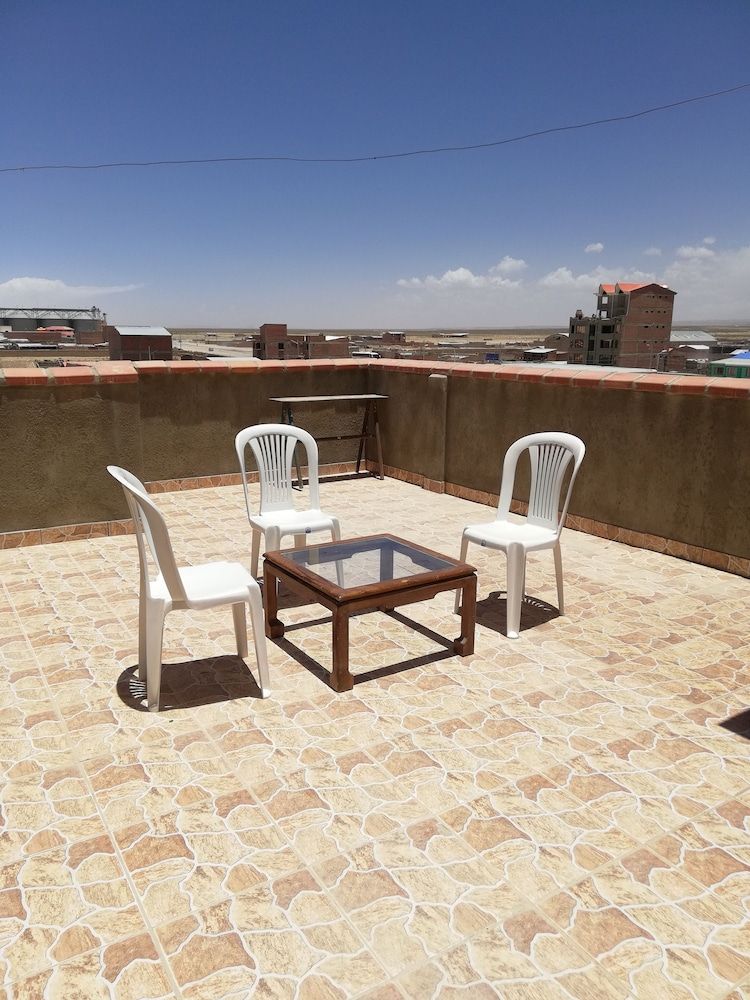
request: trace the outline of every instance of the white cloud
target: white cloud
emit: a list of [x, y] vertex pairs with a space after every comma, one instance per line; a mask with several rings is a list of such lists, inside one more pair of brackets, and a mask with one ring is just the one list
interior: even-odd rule
[[[700, 320], [716, 320], [727, 319], [746, 320], [750, 318], [750, 245], [729, 251], [715, 251], [702, 247], [681, 247], [677, 252], [677, 258], [664, 270], [664, 280], [678, 293], [674, 307], [682, 318]], [[705, 250], [705, 253], [681, 253], [681, 251]]]
[[584, 252], [588, 254], [591, 253], [598, 254], [603, 252], [604, 248], [604, 244], [601, 242], [595, 242], [585, 245]]
[[[564, 264], [540, 273], [534, 271], [534, 261], [523, 268], [517, 265], [513, 280], [500, 273], [503, 261], [483, 273], [475, 273], [464, 266], [449, 270], [440, 275], [400, 280], [393, 299], [373, 302], [373, 310], [382, 309], [382, 325], [397, 328], [413, 326], [500, 327], [554, 325], [563, 329], [578, 307], [589, 313], [595, 305], [598, 284], [618, 281], [666, 283], [677, 292], [675, 303], [675, 323], [696, 322], [750, 321], [750, 246], [728, 251], [706, 246], [698, 240], [696, 246], [681, 247], [663, 260], [656, 254], [649, 254], [658, 270], [650, 271], [621, 263], [616, 266], [596, 265], [580, 273]], [[504, 267], [506, 275], [514, 268], [506, 263]], [[381, 319], [369, 322], [379, 324]]]
[[617, 281], [643, 282], [655, 280], [653, 274], [631, 269], [597, 267], [590, 272], [577, 275], [567, 266], [562, 266], [547, 274], [539, 280], [539, 285], [545, 288], [554, 288], [577, 289], [595, 291], [600, 283], [613, 283]]
[[502, 258], [500, 262], [488, 270], [490, 274], [496, 273], [505, 275], [508, 274], [519, 273], [527, 268], [527, 264], [525, 260], [515, 258], [507, 255]]
[[702, 240], [703, 244], [708, 245], [712, 245], [716, 243], [716, 237], [711, 236], [707, 236]]
[[643, 253], [646, 256], [662, 256], [662, 251], [659, 247], [651, 246], [644, 250]]
[[512, 280], [504, 275], [521, 272], [527, 266], [525, 261], [507, 256], [483, 274], [475, 274], [469, 269], [463, 266], [444, 272], [441, 276], [429, 275], [423, 278], [414, 277], [398, 279], [397, 284], [400, 288], [418, 289], [445, 290], [501, 288], [514, 288], [520, 285], [520, 280]]
[[0, 298], [4, 300], [4, 306], [62, 306], [71, 305], [85, 307], [92, 300], [106, 295], [133, 291], [143, 287], [137, 284], [108, 286], [86, 285], [68, 285], [63, 280], [27, 276], [10, 278], [4, 282], [0, 282]]
[[676, 252], [676, 256], [681, 259], [705, 259], [715, 257], [715, 251], [706, 246], [696, 246], [684, 245], [679, 247]]

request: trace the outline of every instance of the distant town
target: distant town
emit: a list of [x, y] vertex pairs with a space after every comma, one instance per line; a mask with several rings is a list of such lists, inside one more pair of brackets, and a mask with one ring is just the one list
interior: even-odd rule
[[553, 328], [390, 330], [368, 329], [326, 330], [289, 329], [284, 323], [265, 323], [256, 328], [205, 329], [111, 324], [99, 307], [87, 308], [0, 306], [0, 368], [81, 366], [97, 359], [136, 361], [186, 359], [216, 360], [248, 357], [260, 360], [348, 358], [391, 358], [491, 364], [511, 363], [596, 366], [726, 377], [750, 378], [750, 324], [704, 324], [703, 328], [689, 325], [674, 329], [672, 319], [676, 291], [655, 283], [619, 283], [598, 285], [594, 312], [577, 309], [564, 329]]

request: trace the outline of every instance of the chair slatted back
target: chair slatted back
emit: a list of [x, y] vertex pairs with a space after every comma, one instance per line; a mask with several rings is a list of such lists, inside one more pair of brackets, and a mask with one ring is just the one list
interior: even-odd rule
[[237, 434], [235, 444], [241, 471], [248, 517], [251, 513], [247, 485], [247, 474], [245, 460], [245, 449], [249, 445], [253, 453], [259, 476], [260, 486], [260, 514], [295, 508], [294, 502], [292, 469], [295, 449], [298, 444], [305, 448], [308, 471], [308, 483], [310, 507], [319, 508], [318, 455], [317, 444], [310, 434], [300, 428], [285, 424], [263, 424], [244, 429]]
[[[559, 534], [565, 521], [574, 482], [585, 453], [585, 445], [578, 437], [564, 433], [550, 432], [529, 435], [516, 441], [507, 451], [503, 466], [501, 492], [498, 508], [498, 517], [505, 518], [509, 514], [518, 460], [525, 451], [529, 453], [531, 472], [527, 519], [529, 523], [554, 530]], [[573, 463], [569, 478], [564, 502], [561, 509], [560, 503], [562, 492], [571, 462]]]

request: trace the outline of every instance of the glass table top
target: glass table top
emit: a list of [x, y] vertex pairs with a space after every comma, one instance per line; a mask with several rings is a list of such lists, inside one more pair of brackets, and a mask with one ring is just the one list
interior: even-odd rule
[[342, 589], [347, 589], [375, 585], [401, 579], [453, 569], [457, 564], [456, 560], [423, 550], [406, 541], [387, 536], [377, 536], [372, 538], [354, 539], [320, 545], [313, 545], [303, 549], [283, 551], [283, 556], [301, 568]]

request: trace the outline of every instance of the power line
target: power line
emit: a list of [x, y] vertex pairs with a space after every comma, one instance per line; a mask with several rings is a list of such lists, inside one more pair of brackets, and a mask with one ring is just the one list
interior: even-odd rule
[[250, 162], [336, 163], [347, 164], [485, 149], [519, 142], [556, 133], [585, 129], [607, 124], [627, 121], [690, 104], [727, 95], [750, 87], [749, 82], [725, 89], [627, 114], [567, 125], [552, 127], [502, 139], [473, 144], [425, 148], [389, 153], [343, 157], [307, 157], [275, 154], [269, 155], [250, 155], [139, 161], [122, 161], [92, 164], [52, 164], [0, 167], [0, 173], [59, 170], [96, 170], [116, 168], [166, 166]]

